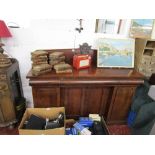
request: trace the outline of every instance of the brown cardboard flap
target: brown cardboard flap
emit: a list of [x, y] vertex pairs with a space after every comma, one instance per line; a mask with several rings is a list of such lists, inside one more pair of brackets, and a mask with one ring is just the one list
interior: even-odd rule
[[33, 130], [19, 129], [19, 134], [22, 135], [65, 135], [65, 129], [63, 126], [62, 128], [58, 128], [45, 130]]
[[32, 114], [36, 115], [37, 116], [41, 117], [45, 119], [48, 118], [52, 118], [50, 119], [57, 117], [61, 111], [62, 112], [64, 113], [65, 112], [64, 107], [59, 107], [57, 108], [28, 108], [27, 111], [28, 117]]

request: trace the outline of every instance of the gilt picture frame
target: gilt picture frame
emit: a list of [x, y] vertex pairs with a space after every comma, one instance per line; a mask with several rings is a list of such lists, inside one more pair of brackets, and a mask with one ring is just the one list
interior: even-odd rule
[[135, 46], [135, 39], [129, 38], [122, 39], [106, 38], [99, 38], [97, 42], [97, 50], [98, 48], [97, 55], [97, 67], [101, 67], [124, 68], [134, 68], [134, 64]]

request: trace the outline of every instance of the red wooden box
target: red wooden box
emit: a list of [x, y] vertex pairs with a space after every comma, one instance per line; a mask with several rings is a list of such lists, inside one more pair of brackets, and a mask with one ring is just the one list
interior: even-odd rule
[[73, 67], [77, 69], [88, 68], [90, 67], [91, 63], [91, 56], [89, 55], [74, 55], [73, 58]]

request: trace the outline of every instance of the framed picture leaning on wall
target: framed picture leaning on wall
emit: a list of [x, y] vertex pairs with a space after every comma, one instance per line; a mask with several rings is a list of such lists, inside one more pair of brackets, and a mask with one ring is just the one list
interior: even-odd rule
[[95, 32], [96, 33], [112, 34], [119, 34], [121, 26], [122, 20], [120, 19], [96, 19]]
[[97, 50], [98, 48], [97, 57], [97, 67], [109, 67], [126, 68], [134, 68], [134, 62], [135, 44], [135, 39], [128, 38], [123, 39], [105, 38], [99, 38], [97, 41]]
[[137, 38], [151, 38], [153, 28], [154, 24], [154, 19], [133, 19], [131, 22], [130, 33], [130, 37]]

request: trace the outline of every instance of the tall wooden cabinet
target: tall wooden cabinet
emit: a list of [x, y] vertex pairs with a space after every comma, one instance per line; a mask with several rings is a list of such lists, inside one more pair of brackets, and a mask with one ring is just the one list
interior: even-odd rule
[[98, 113], [103, 116], [108, 124], [118, 124], [126, 122], [133, 95], [137, 86], [143, 83], [143, 76], [139, 73], [133, 69], [125, 69], [97, 68], [92, 66], [92, 67], [88, 69], [84, 69], [78, 71], [74, 69], [72, 74], [56, 74], [54, 70], [49, 73], [42, 75], [36, 77], [32, 75], [31, 70], [26, 77], [29, 79], [29, 83], [32, 88], [33, 97], [34, 103], [34, 107], [55, 107], [64, 106], [65, 108], [67, 118], [77, 118], [80, 116], [87, 116], [91, 113]]
[[8, 67], [2, 68], [0, 68], [0, 127], [8, 126], [9, 125], [18, 121], [16, 115], [17, 115], [15, 105], [16, 107], [15, 103], [17, 98], [22, 98], [23, 96], [23, 92], [22, 87], [20, 74], [18, 62], [16, 59], [11, 59], [12, 63], [12, 65]]

